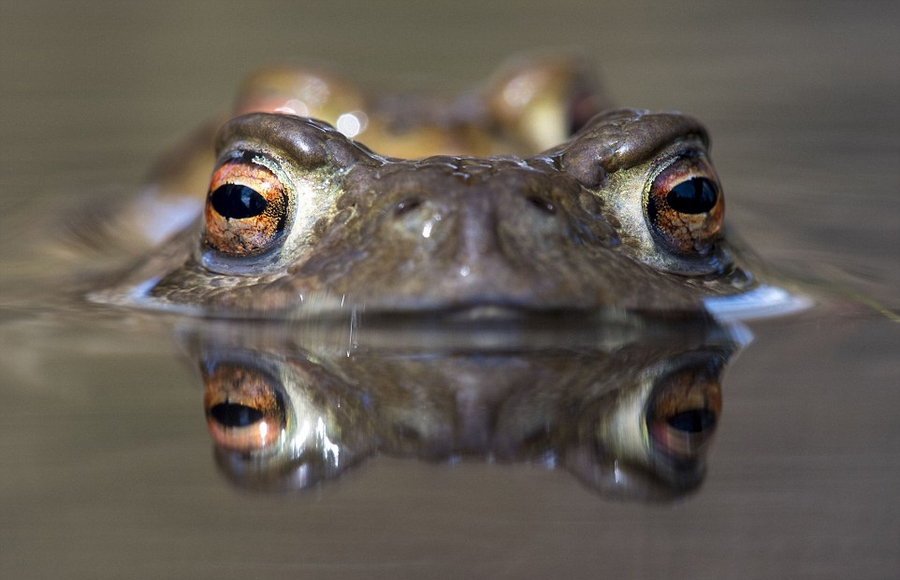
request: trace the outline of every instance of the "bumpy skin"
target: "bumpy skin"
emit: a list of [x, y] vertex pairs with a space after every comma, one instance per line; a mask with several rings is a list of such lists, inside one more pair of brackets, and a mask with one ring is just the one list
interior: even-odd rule
[[704, 256], [680, 256], [663, 247], [648, 225], [642, 207], [651, 181], [663, 162], [679, 155], [707, 156], [708, 136], [698, 121], [681, 114], [615, 110], [597, 116], [567, 142], [534, 156], [437, 156], [413, 160], [384, 158], [320, 121], [285, 114], [251, 113], [232, 119], [220, 131], [215, 144], [220, 163], [247, 152], [269, 159], [294, 197], [291, 224], [277, 247], [258, 255], [232, 257], [219, 255], [206, 237], [202, 223], [187, 229], [126, 274], [114, 288], [97, 296], [102, 300], [149, 307], [197, 311], [207, 314], [260, 315], [298, 310], [334, 311], [351, 306], [384, 312], [468, 309], [538, 310], [611, 308], [639, 311], [701, 310], [704, 296], [738, 294], [756, 285], [720, 232], [715, 238], [712, 252]]

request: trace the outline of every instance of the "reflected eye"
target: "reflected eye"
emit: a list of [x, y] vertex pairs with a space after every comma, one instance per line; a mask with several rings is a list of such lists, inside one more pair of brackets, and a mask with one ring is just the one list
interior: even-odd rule
[[245, 158], [225, 162], [214, 174], [211, 182], [205, 210], [206, 225], [205, 240], [207, 245], [224, 254], [238, 257], [259, 254], [275, 246], [282, 236], [288, 221], [290, 209], [286, 189], [276, 175], [266, 167], [252, 162]]
[[651, 437], [661, 451], [673, 456], [685, 458], [695, 456], [710, 439], [715, 430], [721, 409], [721, 391], [716, 372], [702, 365], [694, 368], [690, 367], [676, 372], [663, 378], [657, 387], [647, 415], [647, 426]]
[[645, 216], [654, 236], [674, 253], [687, 256], [706, 256], [711, 252], [719, 235], [724, 215], [724, 200], [715, 173], [705, 157], [681, 157], [662, 170], [653, 180], [645, 201]]
[[283, 400], [272, 379], [262, 371], [242, 365], [225, 363], [217, 366], [204, 376], [204, 404], [209, 430], [217, 445], [234, 451], [247, 452], [262, 449], [277, 441], [286, 426], [286, 418]]

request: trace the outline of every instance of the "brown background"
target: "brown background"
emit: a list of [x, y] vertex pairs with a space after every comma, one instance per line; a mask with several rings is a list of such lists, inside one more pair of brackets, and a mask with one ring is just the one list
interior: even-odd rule
[[[730, 369], [725, 389], [725, 415], [702, 492], [676, 505], [648, 506], [599, 500], [567, 475], [534, 467], [473, 464], [438, 466], [384, 459], [371, 462], [337, 484], [301, 496], [253, 496], [233, 490], [214, 470], [195, 377], [175, 355], [166, 328], [135, 329], [45, 314], [38, 302], [0, 309], [0, 578], [376, 578], [543, 578], [900, 578], [900, 356], [900, 325], [883, 317], [827, 311], [752, 326], [758, 338]], [[440, 4], [395, 0], [380, 2], [62, 2], [5, 0], [0, 7], [0, 143], [1, 283], [12, 285], [24, 262], [11, 250], [46, 233], [20, 224], [68, 199], [102, 190], [132, 192], [156, 154], [203, 119], [227, 106], [243, 73], [270, 62], [328, 62], [363, 83], [387, 89], [421, 86], [450, 91], [476, 83], [511, 53], [545, 48], [577, 50], [594, 58], [615, 101], [628, 106], [688, 111], [706, 121], [713, 135], [716, 165], [728, 191], [729, 219], [767, 260], [796, 277], [823, 279], [897, 309], [900, 304], [900, 5], [896, 2], [502, 2], [466, 1]]]

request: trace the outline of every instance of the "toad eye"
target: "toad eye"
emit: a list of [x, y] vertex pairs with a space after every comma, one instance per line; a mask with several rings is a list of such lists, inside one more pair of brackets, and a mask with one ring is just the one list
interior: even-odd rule
[[218, 445], [227, 449], [242, 452], [249, 452], [263, 449], [276, 441], [286, 427], [287, 422], [284, 402], [274, 379], [258, 369], [238, 364], [223, 363], [204, 373], [204, 403], [209, 431]]
[[205, 211], [205, 242], [209, 247], [229, 256], [239, 257], [259, 254], [275, 246], [285, 232], [290, 210], [286, 188], [279, 179], [269, 168], [253, 162], [246, 156], [228, 161], [218, 168], [211, 180]]
[[644, 207], [646, 220], [655, 238], [673, 253], [685, 256], [706, 256], [710, 254], [719, 235], [724, 215], [724, 199], [715, 172], [706, 158], [701, 156], [685, 156], [677, 159], [664, 168], [655, 176], [645, 197]]
[[648, 409], [646, 419], [648, 431], [658, 451], [674, 457], [685, 458], [695, 456], [712, 438], [722, 409], [721, 390], [718, 375], [720, 368], [703, 364], [683, 369], [663, 378], [655, 388], [655, 392]]

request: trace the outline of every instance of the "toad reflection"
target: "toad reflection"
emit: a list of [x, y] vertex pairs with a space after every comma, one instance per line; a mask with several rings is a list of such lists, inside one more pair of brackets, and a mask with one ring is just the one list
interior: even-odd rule
[[247, 489], [302, 489], [338, 477], [345, 470], [379, 454], [436, 461], [458, 460], [534, 463], [567, 470], [602, 496], [650, 500], [673, 498], [695, 489], [703, 480], [706, 454], [721, 413], [720, 381], [728, 360], [746, 343], [744, 327], [725, 328], [711, 323], [654, 323], [650, 329], [623, 322], [571, 325], [555, 320], [555, 328], [530, 331], [522, 325], [464, 323], [449, 333], [445, 321], [434, 331], [422, 326], [384, 328], [378, 324], [340, 327], [317, 324], [312, 327], [260, 327], [249, 333], [245, 325], [203, 325], [181, 333], [181, 338], [201, 367], [205, 412], [220, 469], [234, 484]]

